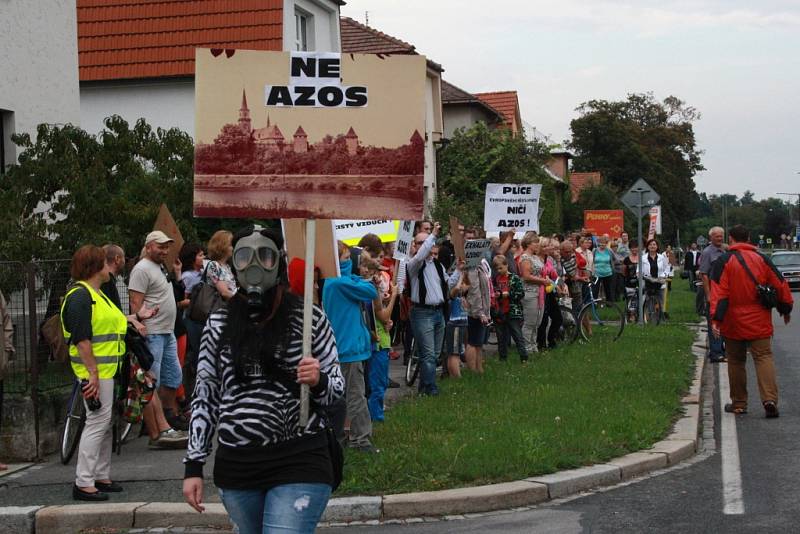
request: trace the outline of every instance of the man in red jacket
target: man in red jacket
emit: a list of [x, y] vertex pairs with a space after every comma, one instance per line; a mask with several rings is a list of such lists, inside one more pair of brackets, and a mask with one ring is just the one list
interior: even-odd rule
[[724, 406], [726, 412], [741, 414], [747, 413], [746, 358], [748, 345], [753, 357], [761, 400], [768, 418], [778, 417], [778, 390], [771, 346], [773, 331], [771, 310], [761, 304], [754, 280], [760, 285], [771, 285], [777, 292], [777, 311], [782, 315], [785, 324], [789, 324], [793, 303], [792, 296], [788, 285], [769, 259], [758, 252], [755, 246], [749, 243], [749, 232], [743, 225], [737, 225], [729, 230], [729, 250], [715, 262], [711, 272], [711, 306], [712, 328], [716, 335], [722, 335], [725, 340], [732, 402]]

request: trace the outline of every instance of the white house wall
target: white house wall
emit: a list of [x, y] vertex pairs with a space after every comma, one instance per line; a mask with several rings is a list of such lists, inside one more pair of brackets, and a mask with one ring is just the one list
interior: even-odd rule
[[82, 127], [89, 132], [97, 132], [102, 129], [104, 119], [114, 114], [119, 115], [132, 125], [142, 116], [152, 127], [170, 128], [176, 127], [194, 136], [194, 82], [191, 78], [171, 81], [166, 80], [118, 82], [95, 82], [82, 84], [80, 90], [80, 111]]
[[434, 94], [438, 86], [437, 80], [429, 74], [426, 78], [426, 90], [425, 95], [426, 99], [425, 140], [425, 157], [424, 180], [425, 201], [426, 210], [430, 208], [436, 197], [436, 156], [434, 142], [439, 136], [435, 134], [437, 127], [436, 113], [437, 113], [435, 104], [438, 100]]
[[[29, 0], [1, 0], [0, 5], [0, 48], [2, 72], [0, 72], [0, 109], [13, 112], [13, 118], [5, 122], [4, 127], [6, 138], [5, 152], [12, 163], [18, 154], [8, 139], [11, 133], [29, 133], [35, 136], [36, 126], [41, 123], [62, 124], [69, 123], [78, 124], [80, 120], [79, 105], [76, 0], [38, 0], [34, 3]], [[11, 113], [3, 115], [11, 118]]]
[[309, 50], [339, 52], [340, 48], [339, 9], [337, 4], [328, 0], [284, 0], [283, 21], [284, 28], [283, 39], [283, 50], [294, 50], [296, 37], [295, 12], [296, 8], [313, 16], [313, 42], [309, 42]]

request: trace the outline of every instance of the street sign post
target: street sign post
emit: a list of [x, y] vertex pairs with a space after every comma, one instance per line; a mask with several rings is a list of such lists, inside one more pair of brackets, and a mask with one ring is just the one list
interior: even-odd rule
[[642, 218], [646, 210], [660, 202], [660, 196], [655, 191], [644, 179], [639, 178], [623, 196], [621, 200], [627, 207], [637, 215], [637, 224], [639, 253], [640, 257], [637, 269], [638, 289], [638, 323], [643, 326], [643, 275], [641, 266], [642, 264], [641, 259], [646, 252], [643, 250], [642, 235]]

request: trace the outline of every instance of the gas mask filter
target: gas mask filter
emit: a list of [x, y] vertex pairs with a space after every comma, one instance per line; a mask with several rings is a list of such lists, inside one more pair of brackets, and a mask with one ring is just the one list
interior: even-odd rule
[[256, 226], [250, 235], [241, 238], [237, 241], [233, 253], [232, 262], [236, 272], [237, 281], [240, 287], [247, 296], [250, 306], [262, 306], [264, 296], [279, 283], [279, 274], [280, 252], [275, 242], [261, 233], [262, 227]]

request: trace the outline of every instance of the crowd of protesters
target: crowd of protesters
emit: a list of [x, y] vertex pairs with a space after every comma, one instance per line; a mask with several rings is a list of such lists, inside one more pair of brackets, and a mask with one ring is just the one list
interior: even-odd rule
[[[659, 295], [668, 288], [676, 259], [669, 246], [663, 252], [655, 239], [648, 240], [643, 251], [624, 234], [618, 239], [582, 232], [544, 236], [529, 231], [519, 239], [510, 231], [492, 239], [490, 250], [474, 265], [468, 266], [455, 248], [454, 231], [464, 240], [483, 237], [481, 229], [458, 227], [445, 236], [439, 223], [422, 220], [416, 224], [408, 258], [395, 263], [392, 245], [369, 233], [354, 247], [338, 242], [339, 277], [323, 279], [315, 267], [313, 355], [299, 353], [305, 266], [302, 260], [285, 258], [282, 235], [274, 231], [250, 228], [236, 235], [223, 229], [215, 233], [206, 245], [185, 243], [170, 266], [167, 259], [174, 241], [160, 230], [149, 233], [127, 279], [130, 309], [122, 310], [116, 279], [125, 275], [125, 252], [117, 245], [82, 247], [72, 259], [73, 285], [67, 293], [61, 315], [74, 373], [85, 380], [84, 397], [99, 399], [102, 409], [90, 410], [80, 444], [74, 498], [80, 500], [102, 500], [122, 487], [110, 479], [111, 379], [124, 358], [124, 344], [114, 343], [134, 331], [144, 338], [150, 357], [134, 363], [132, 374], [141, 366], [146, 384], [157, 391], [143, 406], [143, 431], [150, 437], [149, 448], [188, 448], [184, 493], [189, 504], [202, 511], [202, 466], [211, 449], [210, 441], [215, 431], [220, 434], [215, 477], [223, 502], [237, 525], [254, 525], [262, 519], [244, 506], [253, 499], [284, 506], [299, 492], [312, 493], [315, 501], [304, 520], [316, 522], [337, 479], [335, 453], [329, 440], [367, 454], [380, 454], [372, 440], [373, 424], [385, 421], [385, 393], [390, 386], [389, 360], [401, 356], [392, 348], [395, 332], [402, 341], [404, 364], [415, 350], [420, 370], [418, 394], [438, 396], [437, 366], [451, 379], [460, 378], [463, 369], [483, 374], [483, 350], [493, 326], [497, 339], [499, 360], [506, 361], [513, 344], [523, 365], [561, 343], [562, 303], [577, 309], [592, 295], [614, 301], [631, 297], [640, 270], [649, 288]], [[711, 245], [700, 254], [694, 243], [683, 264], [692, 288], [697, 277], [703, 279], [706, 302], [712, 302], [711, 266], [723, 253], [720, 228], [711, 228]], [[298, 382], [312, 386], [312, 417], [305, 429], [296, 429], [299, 405], [295, 403]], [[216, 296], [215, 304], [201, 320], [189, 311], [204, 285]], [[711, 359], [718, 362], [724, 357], [716, 323], [711, 333]], [[266, 422], [242, 422], [234, 414], [246, 412]], [[718, 307], [706, 306], [709, 321], [721, 315]], [[739, 397], [730, 410], [742, 411]], [[766, 402], [777, 402], [771, 388]], [[263, 487], [281, 487], [276, 493]], [[280, 397], [281, 408], [271, 402]]]

